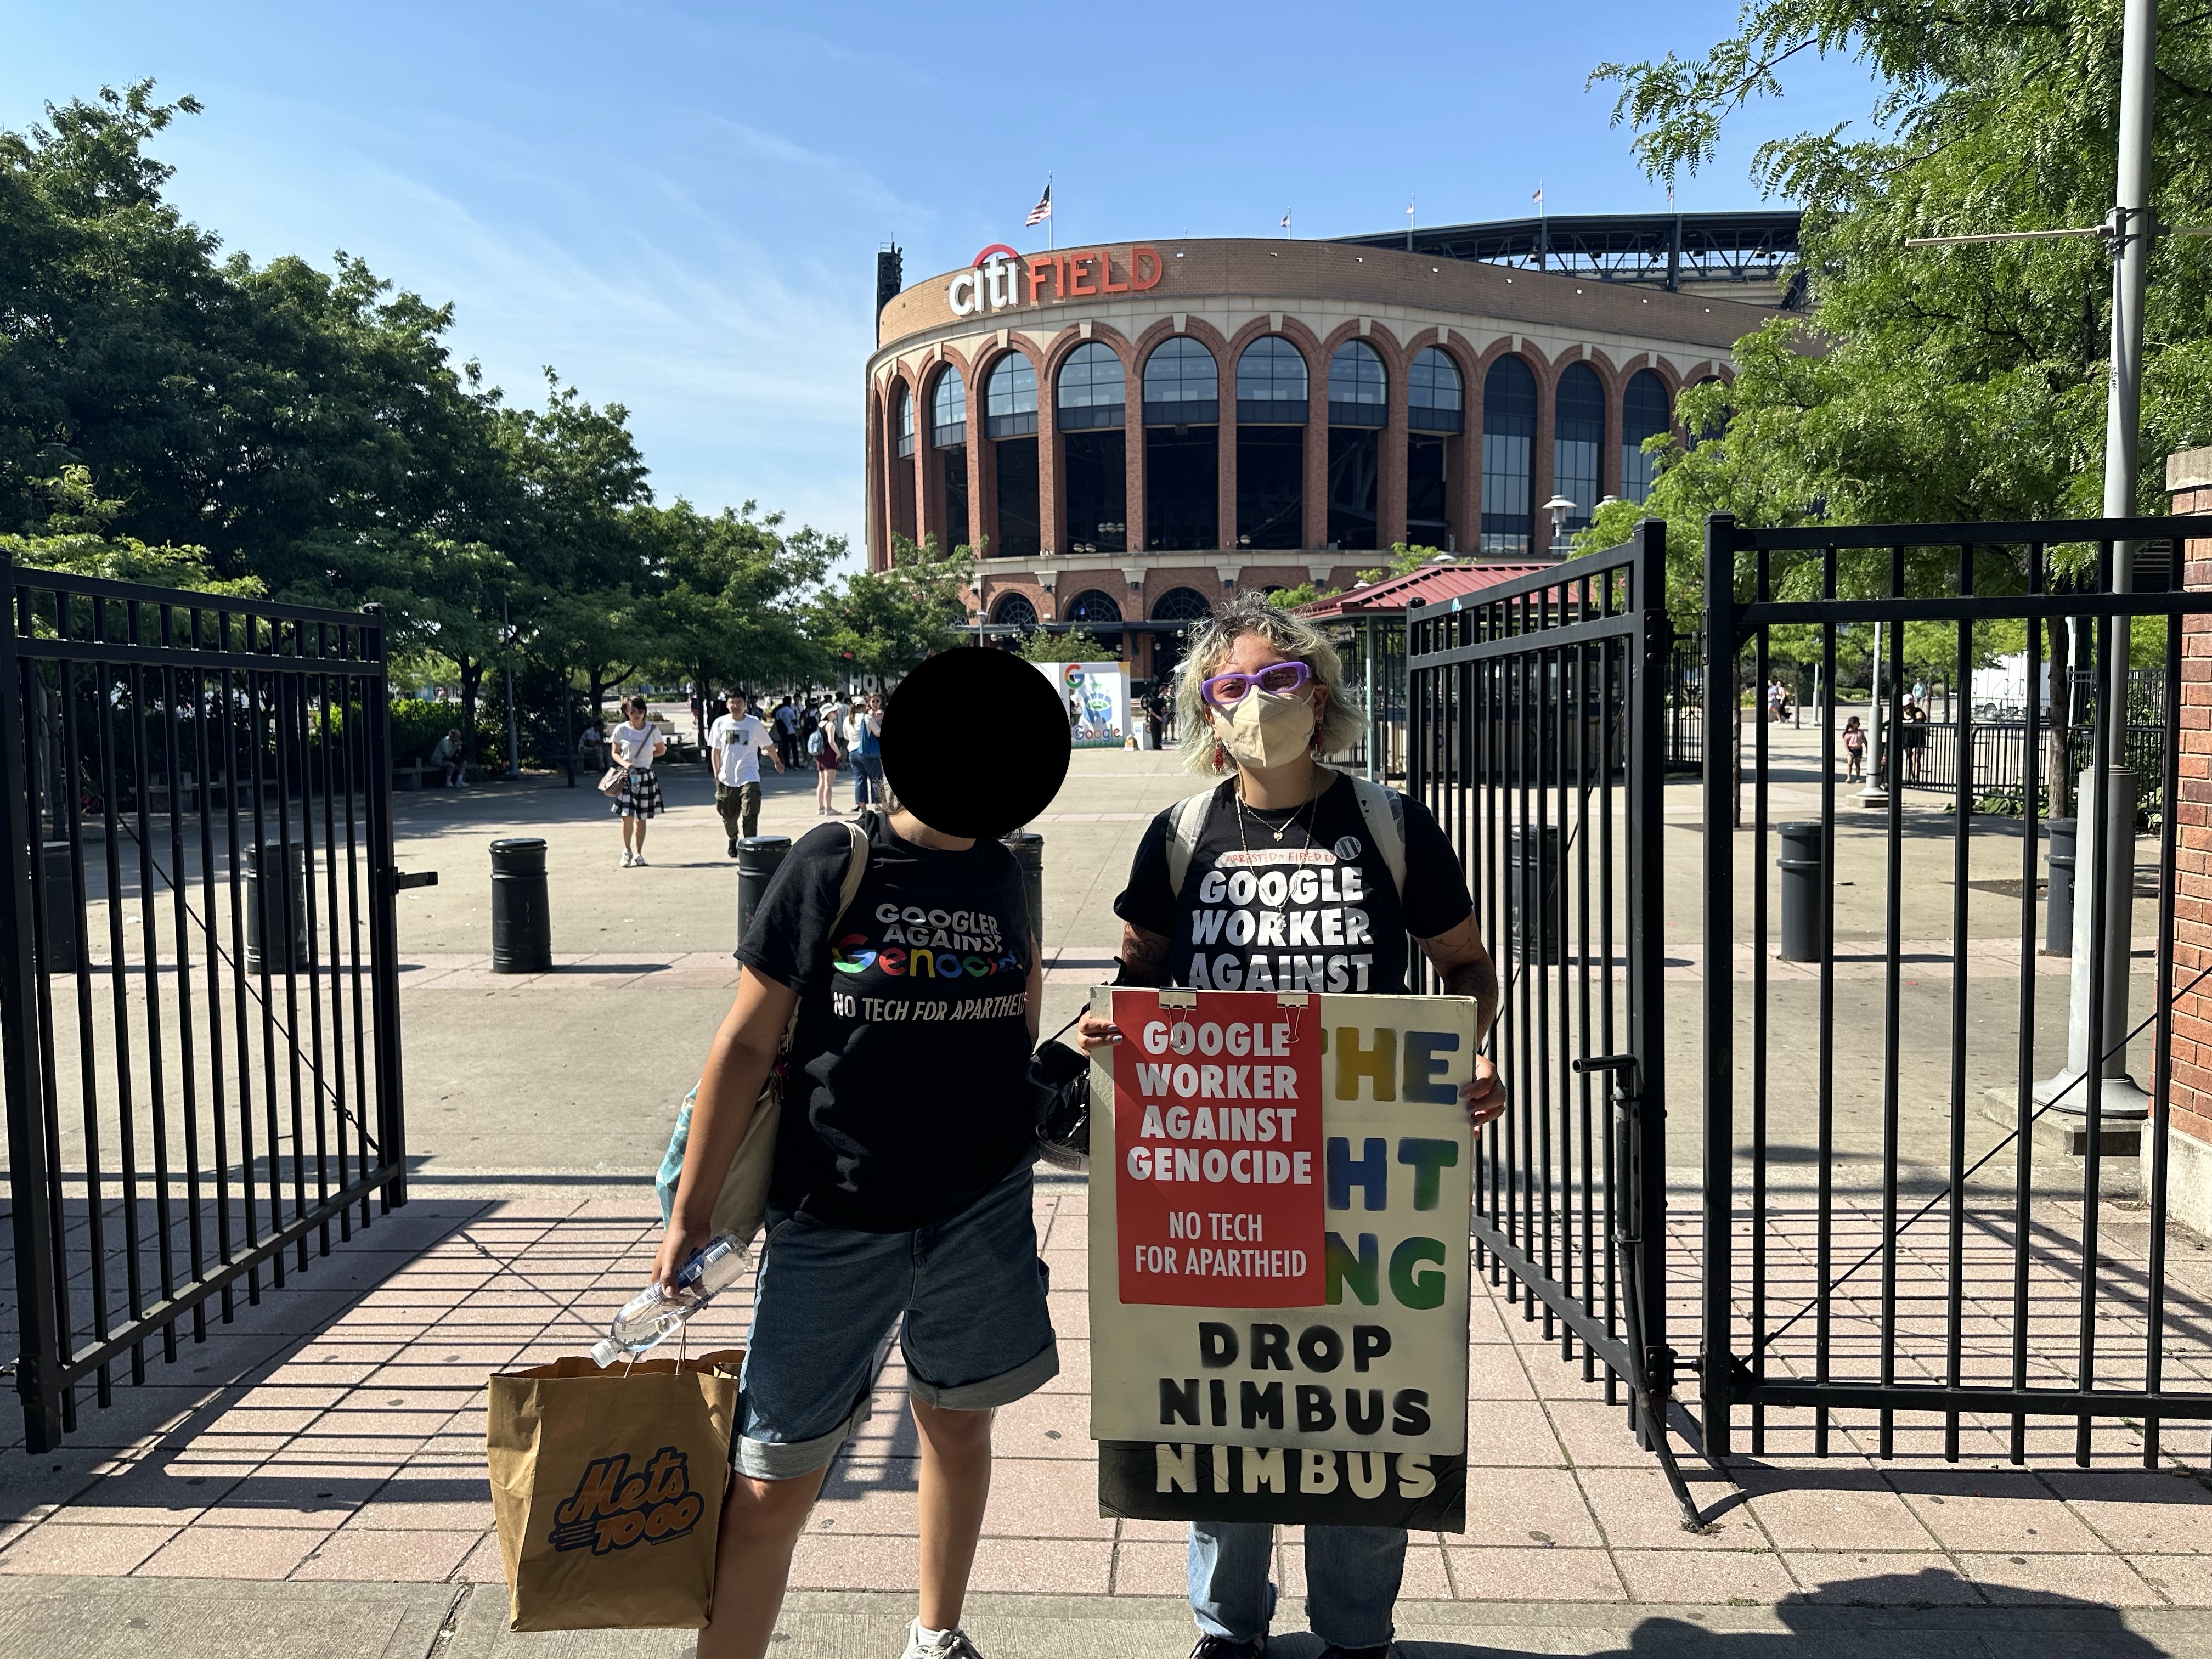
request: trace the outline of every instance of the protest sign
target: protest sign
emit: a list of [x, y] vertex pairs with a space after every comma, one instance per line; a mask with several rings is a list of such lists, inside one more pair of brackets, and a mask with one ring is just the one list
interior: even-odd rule
[[1094, 1052], [1090, 1228], [1093, 1437], [1099, 1442], [1101, 1510], [1132, 1518], [1239, 1520], [1464, 1529], [1471, 1141], [1458, 1087], [1473, 1074], [1476, 1008], [1468, 999], [1237, 991], [1158, 991], [1108, 988], [1094, 994], [1125, 1040]]

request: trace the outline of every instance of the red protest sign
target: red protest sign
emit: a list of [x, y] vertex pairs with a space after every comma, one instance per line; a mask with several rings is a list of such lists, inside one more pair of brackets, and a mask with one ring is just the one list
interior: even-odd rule
[[1249, 1308], [1316, 1306], [1324, 1301], [1321, 1027], [1316, 1011], [1266, 993], [1207, 992], [1203, 1008], [1162, 1006], [1158, 991], [1115, 990], [1113, 1020], [1125, 1036], [1114, 1054], [1119, 1293], [1121, 1303]]

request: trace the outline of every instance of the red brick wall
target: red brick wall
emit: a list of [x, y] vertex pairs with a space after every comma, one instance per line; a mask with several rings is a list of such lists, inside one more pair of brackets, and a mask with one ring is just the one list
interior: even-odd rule
[[[2175, 953], [2176, 979], [2183, 984], [2212, 962], [2212, 616], [2194, 616], [2185, 618], [2179, 792]], [[2178, 1000], [2173, 1018], [2174, 1127], [2198, 1140], [2212, 1145], [2212, 989], [2202, 989]], [[2186, 542], [2183, 554], [2184, 584], [2190, 589], [2212, 588], [2212, 540]], [[2176, 491], [2172, 501], [2176, 514], [2212, 511], [2212, 486]]]

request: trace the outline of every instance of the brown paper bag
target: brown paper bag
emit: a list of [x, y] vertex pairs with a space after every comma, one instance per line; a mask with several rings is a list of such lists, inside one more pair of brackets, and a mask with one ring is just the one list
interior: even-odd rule
[[489, 1378], [487, 1454], [495, 1510], [510, 1597], [510, 1628], [520, 1631], [705, 1626], [710, 1616], [719, 1519], [727, 1483], [742, 1349], [681, 1360], [661, 1359], [601, 1369], [582, 1356]]

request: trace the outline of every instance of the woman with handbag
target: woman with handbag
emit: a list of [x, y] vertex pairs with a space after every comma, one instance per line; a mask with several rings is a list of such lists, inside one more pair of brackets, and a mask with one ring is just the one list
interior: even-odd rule
[[805, 740], [809, 756], [817, 772], [817, 816], [834, 815], [834, 781], [842, 761], [839, 745], [840, 720], [829, 711], [838, 706], [831, 704], [823, 711]]
[[649, 820], [664, 811], [663, 797], [653, 763], [666, 750], [666, 743], [649, 718], [646, 698], [635, 695], [623, 702], [627, 719], [615, 727], [610, 740], [615, 765], [623, 773], [616, 787], [611, 771], [601, 787], [613, 797], [613, 811], [620, 820], [623, 849], [619, 868], [646, 866], [644, 850]]
[[1018, 866], [998, 839], [942, 833], [893, 799], [858, 823], [821, 825], [798, 842], [771, 882], [739, 947], [740, 988], [714, 1042], [694, 1099], [683, 1166], [654, 1277], [664, 1286], [716, 1229], [715, 1206], [757, 1112], [777, 1114], [752, 1325], [744, 1364], [731, 1486], [720, 1522], [712, 1623], [700, 1633], [698, 1659], [762, 1659], [770, 1641], [797, 1540], [831, 1460], [869, 1413], [878, 1350], [896, 1326], [920, 1448], [920, 1607], [908, 1638], [908, 1659], [980, 1659], [959, 1620], [990, 1483], [992, 1411], [1035, 1391], [1060, 1370], [1031, 1211], [1036, 1105], [1026, 1079], [1042, 994], [1040, 960]]

